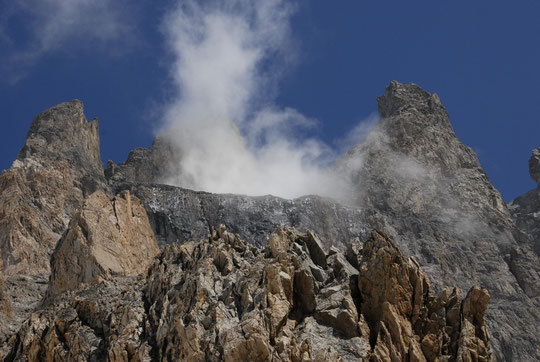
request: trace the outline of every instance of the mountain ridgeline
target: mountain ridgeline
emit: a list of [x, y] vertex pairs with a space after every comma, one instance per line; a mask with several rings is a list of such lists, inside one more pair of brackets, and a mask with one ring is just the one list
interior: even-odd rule
[[79, 100], [63, 103], [44, 111], [34, 119], [25, 144], [11, 168], [0, 174], [0, 358], [9, 361], [146, 361], [157, 360], [178, 361], [310, 361], [539, 361], [540, 353], [540, 148], [532, 152], [529, 170], [538, 187], [506, 205], [484, 171], [474, 152], [457, 138], [439, 98], [416, 85], [392, 81], [377, 100], [381, 119], [360, 144], [338, 158], [331, 172], [352, 186], [346, 202], [310, 194], [293, 200], [276, 197], [208, 193], [162, 184], [180, 170], [174, 166], [180, 151], [159, 136], [150, 147], [133, 149], [124, 163], [102, 165], [97, 120], [87, 121]]

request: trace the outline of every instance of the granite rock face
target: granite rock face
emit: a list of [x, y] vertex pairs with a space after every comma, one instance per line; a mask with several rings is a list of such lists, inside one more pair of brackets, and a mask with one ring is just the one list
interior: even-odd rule
[[538, 255], [531, 250], [527, 237], [516, 228], [512, 217], [498, 191], [493, 187], [472, 150], [459, 141], [450, 124], [448, 116], [437, 95], [428, 93], [416, 85], [392, 82], [378, 101], [381, 120], [364, 141], [339, 159], [335, 168], [357, 185], [357, 191], [350, 197], [356, 197], [356, 204], [366, 210], [365, 223], [386, 231], [406, 255], [415, 257], [429, 275], [437, 291], [445, 284], [454, 285], [466, 290], [477, 283], [487, 288], [492, 298], [486, 317], [488, 325], [493, 334], [493, 346], [500, 360], [534, 360], [539, 358], [537, 331], [540, 315], [537, 311], [540, 280]]
[[109, 279], [113, 276], [134, 276], [144, 274], [156, 255], [160, 253], [145, 210], [139, 200], [127, 191], [122, 192], [111, 201], [103, 191], [97, 191], [88, 197], [72, 219], [68, 228], [60, 240], [51, 258], [51, 274], [48, 291], [48, 295], [56, 295], [64, 291], [76, 289], [81, 283], [88, 283], [104, 279]]
[[366, 238], [370, 231], [362, 222], [362, 213], [358, 208], [341, 205], [335, 201], [317, 196], [307, 196], [292, 200], [271, 196], [252, 197], [243, 195], [221, 194], [213, 194], [205, 192], [199, 192], [172, 186], [153, 184], [117, 184], [115, 190], [127, 189], [141, 200], [145, 206], [160, 246], [179, 241], [181, 242], [206, 237], [212, 225], [226, 224], [232, 232], [238, 233], [258, 247], [264, 247], [270, 234], [277, 228], [283, 226], [293, 226], [302, 231], [312, 229], [333, 245], [344, 249], [350, 240], [356, 237]]
[[406, 256], [413, 256], [430, 276], [435, 290], [440, 290], [445, 285], [456, 285], [465, 291], [477, 283], [488, 289], [493, 298], [486, 317], [493, 334], [494, 351], [500, 359], [531, 360], [540, 358], [540, 352], [533, 346], [537, 344], [538, 302], [540, 277], [538, 256], [531, 247], [530, 238], [515, 227], [513, 218], [497, 190], [493, 187], [473, 151], [459, 141], [453, 130], [447, 113], [436, 94], [430, 94], [416, 85], [392, 82], [378, 101], [382, 119], [363, 142], [341, 157], [334, 170], [355, 185], [350, 196], [353, 206], [343, 206], [333, 201], [311, 196], [292, 200], [284, 200], [270, 196], [254, 197], [235, 195], [216, 195], [161, 185], [146, 185], [110, 182], [116, 190], [128, 188], [145, 203], [160, 245], [171, 242], [203, 237], [210, 225], [224, 223], [234, 232], [262, 246], [274, 228], [286, 225], [315, 230], [325, 241], [342, 249], [355, 237], [365, 240], [370, 230], [381, 229], [391, 236]]
[[[316, 195], [287, 200], [272, 196], [219, 195], [162, 185], [175, 171], [176, 150], [158, 138], [149, 149], [135, 149], [124, 163], [108, 165], [105, 178], [100, 159], [97, 121], [86, 122], [80, 101], [59, 104], [36, 117], [26, 143], [13, 167], [0, 175], [0, 248], [4, 279], [0, 276], [0, 313], [12, 313], [0, 323], [0, 359], [15, 360], [195, 360], [199, 359], [308, 360], [414, 360], [425, 361], [539, 360], [539, 277], [534, 194], [527, 194], [508, 209], [482, 169], [473, 151], [458, 141], [439, 98], [412, 84], [392, 82], [378, 101], [382, 119], [364, 141], [339, 159], [334, 170], [353, 185], [347, 206]], [[154, 262], [156, 243], [164, 250]], [[226, 223], [228, 230], [211, 228]], [[463, 300], [459, 290], [470, 290]]]
[[[3, 324], [12, 334], [38, 303], [45, 291], [50, 269], [50, 257], [59, 239], [66, 229], [71, 218], [86, 196], [99, 189], [107, 189], [100, 156], [98, 125], [98, 120], [88, 122], [84, 116], [82, 103], [77, 100], [57, 105], [39, 114], [33, 121], [24, 146], [20, 151], [11, 168], [2, 172], [0, 176], [0, 253], [13, 313]], [[4, 339], [0, 332], [0, 340]]]
[[323, 249], [324, 242], [311, 232], [303, 234], [292, 228], [281, 228], [271, 235], [264, 251], [256, 248], [219, 226], [206, 241], [169, 244], [149, 269], [146, 280], [114, 278], [58, 297], [52, 305], [35, 311], [20, 330], [7, 360], [69, 360], [79, 356], [84, 360], [100, 360], [231, 361], [327, 361], [350, 360], [483, 361], [493, 360], [483, 316], [490, 296], [485, 290], [474, 287], [463, 301], [456, 290], [445, 289], [437, 298], [430, 289], [429, 281], [416, 262], [405, 258], [386, 236], [374, 232], [357, 255], [353, 250], [346, 255], [361, 268], [356, 269], [340, 251]]

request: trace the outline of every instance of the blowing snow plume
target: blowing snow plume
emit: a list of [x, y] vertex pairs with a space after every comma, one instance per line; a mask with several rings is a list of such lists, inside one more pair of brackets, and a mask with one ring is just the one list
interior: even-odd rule
[[315, 194], [339, 197], [345, 186], [332, 178], [328, 170], [336, 155], [331, 147], [316, 139], [295, 137], [299, 129], [312, 127], [317, 123], [291, 108], [281, 108], [272, 103], [280, 73], [287, 67], [294, 52], [290, 40], [290, 19], [294, 11], [291, 3], [279, 0], [249, 1], [233, 0], [222, 2], [215, 1], [207, 2], [182, 1], [174, 12], [166, 19], [164, 28], [174, 57], [172, 75], [178, 94], [178, 99], [167, 107], [165, 115], [165, 127], [161, 132], [161, 137], [169, 141], [179, 150], [178, 173], [165, 182], [183, 187], [219, 193], [236, 193], [252, 195], [271, 194], [288, 198], [309, 194]]

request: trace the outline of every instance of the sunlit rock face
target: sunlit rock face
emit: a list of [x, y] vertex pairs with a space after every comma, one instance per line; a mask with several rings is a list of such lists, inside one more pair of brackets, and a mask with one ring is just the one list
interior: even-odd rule
[[120, 193], [112, 200], [102, 191], [97, 191], [88, 197], [72, 219], [67, 230], [59, 241], [51, 259], [51, 274], [48, 291], [49, 297], [65, 291], [75, 289], [82, 283], [90, 283], [116, 276], [135, 276], [144, 274], [155, 256], [160, 252], [148, 219], [147, 214], [139, 200], [127, 191]]
[[[50, 269], [50, 257], [59, 239], [66, 229], [75, 211], [81, 204], [86, 196], [97, 190], [107, 190], [100, 153], [100, 146], [97, 120], [87, 121], [81, 101], [75, 100], [54, 106], [36, 116], [33, 121], [24, 146], [10, 169], [4, 170], [0, 176], [0, 255], [6, 280], [8, 298], [11, 302], [11, 315], [3, 319], [4, 329], [11, 333], [15, 332], [20, 324], [37, 305], [45, 292]], [[0, 334], [0, 341], [4, 337]]]
[[362, 247], [357, 243], [345, 253], [324, 247], [325, 242], [312, 232], [301, 233], [293, 228], [281, 228], [271, 235], [265, 248], [261, 250], [244, 241], [221, 225], [205, 240], [168, 245], [150, 267], [146, 279], [110, 278], [58, 296], [50, 306], [39, 310], [23, 324], [8, 358], [18, 360], [69, 360], [75, 358], [91, 360], [238, 361], [335, 361], [340, 360], [493, 361], [484, 315], [490, 297], [485, 289], [473, 287], [464, 299], [458, 290], [446, 288], [439, 295], [435, 295], [426, 276], [415, 261], [404, 257], [389, 238], [381, 233], [373, 232]]

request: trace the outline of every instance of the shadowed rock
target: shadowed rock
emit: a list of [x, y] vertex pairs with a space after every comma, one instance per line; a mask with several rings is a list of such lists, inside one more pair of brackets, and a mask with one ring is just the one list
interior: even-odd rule
[[540, 187], [540, 148], [533, 150], [532, 154], [529, 161], [529, 166], [531, 178], [536, 182], [539, 187]]

